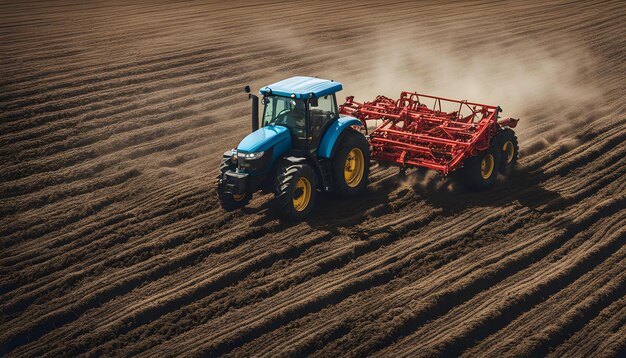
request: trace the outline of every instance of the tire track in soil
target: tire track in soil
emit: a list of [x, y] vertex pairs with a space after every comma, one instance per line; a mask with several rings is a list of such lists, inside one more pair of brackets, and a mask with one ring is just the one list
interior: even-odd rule
[[600, 352], [604, 355], [618, 357], [622, 356], [626, 347], [626, 343], [623, 338], [626, 331], [626, 323], [624, 317], [626, 317], [626, 298], [623, 297], [604, 309], [595, 317], [582, 329], [569, 338], [555, 350], [548, 355], [551, 356], [576, 355], [591, 355]]
[[[474, 342], [480, 341], [487, 336], [501, 329], [513, 319], [541, 302], [546, 298], [562, 290], [615, 253], [623, 245], [620, 239], [624, 234], [623, 229], [611, 235], [609, 242], [594, 249], [571, 267], [560, 271], [557, 276], [549, 276], [533, 286], [529, 291], [515, 292], [508, 295], [503, 293], [503, 307], [499, 307], [495, 304], [490, 304], [494, 309], [499, 308], [496, 313], [490, 314], [483, 320], [473, 324], [472, 313], [468, 312], [467, 322], [463, 325], [456, 326], [467, 328], [465, 333], [457, 333], [453, 340], [447, 342], [445, 339], [435, 340], [428, 335], [428, 325], [423, 326], [420, 330], [415, 332], [407, 341], [401, 343], [407, 350], [403, 351], [389, 347], [403, 355], [411, 355], [419, 352], [445, 356], [452, 355], [458, 356]], [[597, 303], [601, 305], [609, 303], [619, 296], [620, 288], [625, 283], [622, 276], [614, 290], [610, 291]], [[546, 341], [541, 349], [541, 345], [533, 349], [526, 349], [520, 351], [541, 355], [541, 351], [551, 346], [552, 341]], [[450, 311], [450, 322], [455, 320], [451, 317], [458, 319], [458, 314], [467, 314]], [[443, 326], [437, 326], [434, 322], [435, 331], [443, 331]], [[429, 339], [433, 339], [432, 343], [437, 346], [431, 347]], [[488, 301], [487, 297], [489, 293], [487, 292], [483, 300]], [[568, 326], [564, 324], [563, 329], [567, 330]], [[474, 314], [480, 311], [474, 309]], [[590, 315], [594, 310], [589, 310]], [[546, 270], [543, 266], [540, 270]], [[449, 330], [455, 330], [451, 326]], [[497, 292], [492, 294], [498, 296]], [[529, 271], [528, 275], [532, 276]]]
[[122, 325], [122, 327], [127, 327], [129, 325]]
[[[454, 298], [458, 296], [455, 295], [455, 293], [451, 293], [448, 297], [449, 297], [449, 300], [443, 300], [442, 298], [442, 301], [447, 302], [454, 302]], [[548, 249], [546, 250], [541, 252], [545, 252], [548, 253], [552, 250]], [[430, 310], [424, 310], [428, 313], [426, 314], [433, 312], [433, 311], [429, 309]], [[428, 321], [430, 317], [426, 318], [424, 318], [423, 322]], [[506, 272], [504, 272], [502, 277], [506, 277]], [[614, 203], [610, 205], [617, 205]], [[531, 256], [528, 258], [532, 258], [534, 256]], [[586, 224], [582, 224], [583, 227]], [[377, 330], [380, 330], [380, 328], [377, 328]], [[565, 237], [565, 241], [567, 238], [568, 237]], [[461, 297], [465, 297], [467, 296], [463, 296]], [[403, 331], [401, 330], [399, 329], [399, 331]], [[471, 294], [470, 296], [467, 297], [471, 297]]]

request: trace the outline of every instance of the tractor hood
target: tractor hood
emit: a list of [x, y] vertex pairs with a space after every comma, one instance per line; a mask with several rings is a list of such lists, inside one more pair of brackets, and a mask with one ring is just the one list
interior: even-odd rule
[[268, 125], [249, 134], [241, 141], [237, 147], [237, 149], [243, 152], [250, 153], [265, 151], [271, 148], [278, 143], [286, 139], [290, 139], [290, 132], [286, 127], [274, 125]]

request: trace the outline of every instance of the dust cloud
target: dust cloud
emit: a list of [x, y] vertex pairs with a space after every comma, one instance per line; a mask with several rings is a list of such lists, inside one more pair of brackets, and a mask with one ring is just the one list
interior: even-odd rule
[[574, 41], [559, 44], [558, 51], [541, 44], [528, 41], [504, 48], [487, 42], [464, 47], [451, 40], [435, 40], [413, 39], [407, 34], [396, 34], [391, 38], [388, 31], [380, 31], [373, 44], [359, 49], [361, 61], [359, 74], [347, 77], [337, 73], [332, 75], [343, 80], [345, 95], [354, 95], [357, 101], [370, 101], [380, 94], [396, 99], [403, 90], [501, 106], [504, 115], [523, 119], [518, 128], [519, 133], [537, 121], [542, 121], [541, 125], [560, 126], [569, 125], [567, 112], [577, 111], [601, 97], [602, 93], [598, 83], [586, 79], [584, 75], [594, 70], [597, 60], [591, 53]]

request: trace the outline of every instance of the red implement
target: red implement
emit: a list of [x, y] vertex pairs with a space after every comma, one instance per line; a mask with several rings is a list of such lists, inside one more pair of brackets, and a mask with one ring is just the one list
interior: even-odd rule
[[[446, 174], [461, 166], [465, 159], [489, 148], [501, 126], [515, 127], [518, 120], [511, 118], [506, 118], [498, 122], [499, 107], [408, 92], [402, 92], [399, 99], [395, 100], [382, 96], [377, 96], [373, 102], [356, 103], [352, 97], [347, 97], [345, 103], [340, 106], [340, 113], [354, 117], [362, 121], [367, 131], [367, 121], [383, 121], [369, 135], [369, 140], [372, 147], [371, 158], [378, 161], [389, 162], [408, 167], [415, 166], [424, 167], [438, 170]], [[430, 107], [422, 101], [434, 102]]]

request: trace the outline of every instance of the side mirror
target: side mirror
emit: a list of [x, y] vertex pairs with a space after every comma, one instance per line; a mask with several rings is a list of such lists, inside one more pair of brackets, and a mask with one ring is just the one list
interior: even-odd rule
[[318, 98], [311, 98], [309, 101], [310, 105], [313, 107], [318, 107], [319, 103], [318, 105]]
[[246, 85], [244, 89], [246, 93], [250, 93], [251, 91], [251, 89], [249, 85]]

